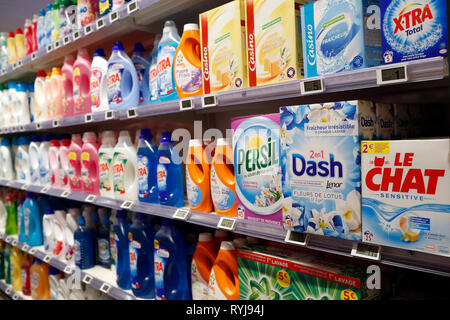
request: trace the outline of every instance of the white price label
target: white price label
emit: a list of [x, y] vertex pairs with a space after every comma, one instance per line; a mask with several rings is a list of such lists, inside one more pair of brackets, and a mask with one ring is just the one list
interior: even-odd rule
[[24, 61], [20, 60], [18, 62], [18, 68], [22, 67], [23, 66], [23, 62]]
[[41, 189], [40, 193], [45, 194], [49, 191], [50, 187], [51, 186], [45, 186], [45, 187]]
[[43, 260], [44, 262], [49, 263], [51, 259], [51, 256], [50, 255], [46, 255]]
[[183, 209], [177, 209], [174, 214], [173, 217], [174, 218], [182, 220], [187, 220], [189, 216], [190, 212], [189, 210]]
[[23, 251], [28, 251], [30, 247], [28, 246], [30, 245], [24, 244], [22, 248]]
[[13, 64], [13, 70], [14, 70], [18, 67], [17, 62]]
[[89, 275], [85, 275], [82, 281], [87, 284], [90, 284], [91, 283], [93, 278]]
[[235, 229], [236, 223], [236, 219], [232, 218], [221, 217], [217, 226], [217, 228], [232, 231]]
[[31, 60], [33, 61], [37, 59], [37, 52], [33, 52], [31, 55]]
[[351, 255], [357, 257], [359, 257], [372, 260], [377, 260], [377, 261], [381, 259], [381, 247], [376, 245], [370, 245], [365, 243], [359, 242], [353, 242], [353, 247], [351, 251]]
[[85, 35], [87, 35], [91, 33], [92, 33], [93, 29], [94, 29], [92, 24], [87, 25], [84, 29]]
[[121, 208], [129, 210], [134, 204], [134, 202], [132, 201], [124, 201], [121, 206]]
[[7, 295], [11, 295], [10, 294], [12, 290], [12, 288], [8, 287], [9, 288], [6, 288], [5, 292]]
[[81, 35], [80, 31], [75, 31], [73, 34], [73, 40], [78, 40], [81, 36]]
[[129, 119], [132, 118], [136, 118], [138, 115], [136, 108], [130, 108], [132, 109], [128, 109], [127, 112], [127, 116]]
[[109, 17], [110, 21], [110, 23], [112, 23], [117, 20], [119, 19], [119, 14], [117, 11], [115, 12], [110, 13]]
[[67, 36], [63, 38], [63, 44], [66, 45], [70, 42], [70, 38], [71, 37]]
[[114, 111], [113, 111], [109, 110], [111, 111], [106, 111], [105, 114], [105, 120], [110, 120], [114, 118]]
[[14, 300], [18, 300], [19, 298], [19, 294], [17, 293], [15, 293], [12, 298]]
[[14, 133], [16, 132], [16, 127], [11, 127], [10, 130], [13, 134]]
[[93, 121], [93, 117], [92, 114], [86, 114], [85, 117], [85, 123], [89, 123]]
[[14, 246], [17, 246], [18, 240], [14, 239], [11, 244]]
[[91, 202], [91, 203], [95, 201], [96, 197], [95, 195], [88, 195], [85, 200], [85, 202]]
[[30, 184], [23, 184], [21, 188], [23, 190], [28, 190], [28, 189], [30, 186]]
[[139, 8], [137, 0], [133, 1], [128, 4], [127, 10], [128, 14], [130, 14], [138, 10]]
[[207, 95], [202, 97], [202, 107], [204, 108], [209, 107], [213, 107], [218, 105], [218, 99], [216, 95]]
[[289, 243], [302, 246], [306, 246], [308, 242], [309, 238], [309, 235], [305, 233], [297, 232], [289, 230], [286, 235], [285, 240], [286, 243]]
[[53, 45], [55, 50], [56, 49], [57, 49], [61, 47], [61, 43], [60, 40], [56, 40]]
[[9, 235], [5, 240], [7, 243], [10, 243], [12, 239], [11, 238]]
[[60, 197], [66, 198], [69, 197], [70, 193], [71, 195], [71, 192], [67, 190], [63, 192]]
[[29, 251], [30, 254], [33, 255], [36, 253], [36, 248], [31, 248]]
[[53, 120], [53, 127], [56, 128], [54, 127], [59, 127], [60, 123], [59, 124], [59, 120]]
[[180, 112], [181, 111], [189, 110], [194, 108], [194, 102], [192, 98], [188, 98], [190, 99], [183, 99], [179, 101]]
[[67, 274], [71, 274], [72, 270], [72, 267], [69, 265], [68, 265], [64, 268], [64, 272]]
[[40, 130], [42, 128], [42, 124], [40, 123], [36, 123], [36, 130]]
[[98, 30], [99, 30], [105, 26], [104, 20], [105, 19], [101, 18], [99, 19], [98, 19], [96, 23], [97, 29]]
[[304, 80], [300, 82], [300, 91], [302, 95], [313, 94], [321, 93], [325, 91], [323, 80], [322, 78], [317, 78], [319, 79]]
[[377, 78], [377, 84], [380, 85], [407, 82], [408, 78], [407, 65], [395, 65], [397, 66], [385, 67], [381, 67], [376, 70]]
[[109, 284], [105, 283], [104, 282], [100, 288], [100, 291], [105, 292], [103, 293], [108, 294], [109, 290], [110, 292], [111, 286]]
[[22, 124], [19, 128], [19, 129], [21, 132], [25, 131], [25, 128]]
[[46, 49], [46, 52], [49, 53], [53, 50], [53, 45], [51, 44], [49, 44]]

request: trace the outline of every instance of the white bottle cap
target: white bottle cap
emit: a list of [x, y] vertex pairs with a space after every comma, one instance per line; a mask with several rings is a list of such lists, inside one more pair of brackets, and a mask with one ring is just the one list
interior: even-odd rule
[[189, 147], [202, 147], [202, 140], [198, 139], [193, 139], [189, 141]]
[[240, 248], [246, 246], [248, 244], [246, 239], [244, 238], [238, 238], [233, 240], [233, 244], [236, 248]]
[[217, 237], [222, 238], [226, 238], [228, 234], [228, 232], [224, 230], [216, 230], [214, 236]]
[[230, 141], [228, 139], [224, 138], [221, 138], [217, 139], [217, 146], [227, 146], [231, 145]]
[[115, 135], [113, 131], [111, 130], [105, 130], [107, 131], [103, 131], [101, 135], [102, 141], [103, 143], [108, 142], [116, 143], [115, 142]]
[[81, 139], [81, 135], [79, 134], [72, 134], [72, 140], [77, 140]]
[[83, 135], [83, 142], [87, 142], [88, 140], [92, 140], [96, 141], [96, 136], [95, 132], [85, 132]]
[[186, 24], [185, 23], [183, 32], [190, 31], [195, 30], [193, 31], [198, 31], [199, 29], [199, 28], [198, 24], [194, 23], [188, 23], [190, 24]]
[[78, 55], [88, 55], [88, 50], [85, 48], [80, 48], [78, 51]]
[[208, 242], [213, 240], [213, 235], [211, 233], [207, 232], [203, 233], [200, 233], [199, 236], [199, 240], [197, 241], [202, 242]]
[[25, 26], [30, 26], [32, 23], [33, 22], [29, 19], [26, 19], [25, 22]]
[[126, 130], [122, 130], [121, 132], [120, 130], [119, 137], [120, 138], [130, 138], [129, 132]]
[[235, 250], [235, 248], [233, 244], [233, 242], [229, 241], [222, 241], [220, 248], [220, 250]]

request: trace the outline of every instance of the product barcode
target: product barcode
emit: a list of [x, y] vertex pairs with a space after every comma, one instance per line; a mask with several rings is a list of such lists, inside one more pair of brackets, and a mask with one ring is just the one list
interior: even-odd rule
[[51, 260], [51, 256], [50, 255], [46, 255], [43, 260], [43, 261], [47, 263]]
[[12, 298], [14, 300], [18, 300], [19, 296], [17, 293], [15, 293]]
[[69, 36], [66, 36], [63, 40], [64, 45], [67, 45], [70, 41], [70, 40]]
[[114, 112], [112, 111], [106, 111], [105, 114], [105, 120], [109, 120], [114, 118]]
[[134, 108], [130, 109], [129, 110], [128, 108], [127, 113], [128, 118], [134, 118], [138, 116], [137, 110]]
[[180, 100], [180, 109], [181, 111], [186, 110], [193, 109], [194, 105], [193, 100], [191, 99], [183, 99], [185, 100]]
[[30, 254], [33, 255], [35, 254], [36, 250], [35, 248], [31, 248], [29, 251]]

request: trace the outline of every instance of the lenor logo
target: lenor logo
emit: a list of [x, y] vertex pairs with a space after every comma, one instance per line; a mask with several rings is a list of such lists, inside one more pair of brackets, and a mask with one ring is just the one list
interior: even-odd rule
[[405, 31], [407, 35], [411, 35], [415, 33], [423, 30], [423, 23], [428, 20], [433, 20], [433, 15], [429, 6], [429, 4], [424, 5], [417, 3], [412, 3], [403, 8], [400, 12], [397, 17], [393, 17], [393, 22], [395, 25], [394, 35], [401, 31]]

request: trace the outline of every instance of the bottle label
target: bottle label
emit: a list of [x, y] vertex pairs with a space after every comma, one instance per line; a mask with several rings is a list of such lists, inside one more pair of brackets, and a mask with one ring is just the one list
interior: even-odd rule
[[109, 247], [109, 241], [106, 239], [98, 239], [98, 247], [99, 259], [102, 264], [109, 264], [111, 260], [111, 255]]
[[120, 63], [113, 63], [108, 66], [107, 83], [107, 90], [109, 106], [113, 106], [121, 104], [123, 100], [121, 89], [121, 81], [124, 70], [124, 65]]
[[136, 70], [139, 82], [139, 88], [140, 86], [139, 95], [139, 104], [142, 104], [144, 101], [144, 99], [142, 87], [142, 82], [144, 78], [145, 74], [146, 67], [143, 64], [139, 63], [135, 63], [134, 65]]
[[109, 153], [101, 152], [99, 154], [99, 172], [100, 186], [101, 190], [106, 191], [108, 192], [112, 190], [112, 186], [110, 176], [110, 169], [112, 158]]
[[86, 152], [83, 152], [81, 156], [81, 166], [82, 164], [81, 173], [84, 190], [87, 191], [93, 191], [94, 187], [93, 182], [89, 174], [90, 156], [90, 154]]
[[182, 91], [190, 93], [201, 89], [202, 85], [202, 73], [201, 69], [197, 68], [190, 63], [186, 58], [180, 49], [177, 55], [176, 54], [174, 68], [175, 81], [177, 85]]
[[189, 171], [190, 170], [186, 169], [186, 188], [188, 201], [190, 206], [193, 207], [197, 207], [201, 202], [203, 198], [203, 194], [200, 188], [195, 184], [190, 176]]
[[68, 177], [67, 173], [64, 169], [62, 164], [61, 157], [58, 156], [59, 168], [59, 174], [61, 186], [65, 187], [68, 183]]
[[69, 168], [68, 175], [69, 173], [70, 184], [71, 188], [81, 188], [81, 182], [79, 178], [76, 174], [76, 168], [78, 165], [77, 158], [77, 154], [74, 152], [69, 152], [68, 156], [69, 162]]
[[112, 232], [112, 224], [110, 227], [110, 230], [111, 228], [109, 240], [110, 244], [111, 258], [111, 262], [112, 264], [116, 264], [117, 258], [117, 254], [116, 245], [114, 237], [115, 234], [113, 230]]
[[158, 99], [159, 95], [158, 71], [157, 65], [157, 56], [153, 57], [149, 73], [149, 79], [150, 99], [151, 101], [155, 101]]
[[96, 18], [96, 13], [94, 1], [84, 0], [80, 1], [78, 1], [78, 10], [80, 22], [82, 27], [83, 27], [93, 22]]
[[192, 262], [191, 271], [192, 294], [192, 299], [195, 300], [208, 300], [208, 284], [203, 278], [197, 268], [195, 260], [193, 258]]
[[208, 291], [208, 300], [228, 300], [221, 290], [217, 283], [217, 280], [215, 276], [214, 269], [212, 269], [211, 272], [209, 280]]
[[113, 166], [113, 174], [114, 190], [115, 192], [119, 192], [121, 194], [125, 194], [125, 173], [124, 169], [128, 160], [125, 154], [118, 152], [120, 153], [114, 153]]
[[168, 199], [167, 190], [167, 177], [169, 169], [170, 161], [170, 159], [166, 157], [162, 156], [159, 159], [159, 163], [157, 167], [157, 182], [159, 193], [160, 200], [164, 201]]
[[138, 155], [138, 176], [139, 194], [139, 199], [143, 199], [148, 198], [149, 194], [148, 173], [149, 160], [147, 156], [143, 155]]
[[38, 272], [33, 272], [32, 274], [31, 272], [30, 283], [31, 289], [31, 293], [33, 300], [37, 300], [38, 298], [38, 291], [40, 276]]
[[80, 242], [77, 240], [75, 240], [74, 242], [74, 246], [75, 264], [78, 266], [82, 265], [81, 264], [81, 251]]
[[129, 247], [129, 258], [130, 264], [131, 280], [131, 284], [132, 288], [136, 289], [140, 289], [140, 285], [138, 275], [137, 261], [141, 247], [141, 245], [138, 241], [134, 240], [132, 240], [132, 236], [130, 232], [129, 235], [129, 240], [130, 238]]
[[112, 1], [110, 0], [99, 0], [99, 11], [100, 15], [103, 15], [111, 9], [112, 5]]
[[69, 245], [68, 244], [67, 249], [65, 253], [65, 257], [67, 261], [70, 261], [74, 256], [74, 247], [73, 245]]
[[165, 248], [159, 245], [158, 240], [154, 240], [154, 275], [155, 279], [156, 297], [157, 300], [167, 300], [165, 289], [164, 282], [164, 274], [167, 263], [170, 256], [169, 251]]
[[19, 180], [24, 180], [26, 179], [25, 172], [25, 167], [23, 161], [24, 163], [24, 157], [23, 153], [19, 148], [18, 154], [19, 174]]
[[102, 86], [102, 83], [101, 85], [103, 75], [102, 71], [96, 68], [93, 68], [91, 72], [90, 84], [90, 88], [92, 103], [92, 107], [95, 111], [96, 110], [100, 107], [101, 101], [101, 97], [100, 90]]
[[217, 174], [214, 166], [212, 166], [210, 175], [211, 189], [211, 195], [214, 205], [218, 210], [225, 211], [231, 208], [234, 204], [236, 200], [234, 192], [223, 183], [220, 178]]
[[75, 110], [79, 111], [80, 110], [85, 110], [86, 107], [82, 96], [81, 89], [81, 73], [80, 68], [76, 67], [73, 72], [73, 92], [74, 106]]
[[29, 228], [30, 224], [30, 214], [31, 212], [29, 208], [24, 208], [24, 226], [25, 236], [27, 240], [29, 240], [29, 236], [30, 232]]
[[164, 47], [160, 47], [158, 55], [158, 65], [157, 65], [159, 84], [159, 95], [166, 95], [171, 94], [175, 90], [174, 86], [173, 77], [173, 70], [172, 66], [176, 49], [173, 45], [165, 45]]

